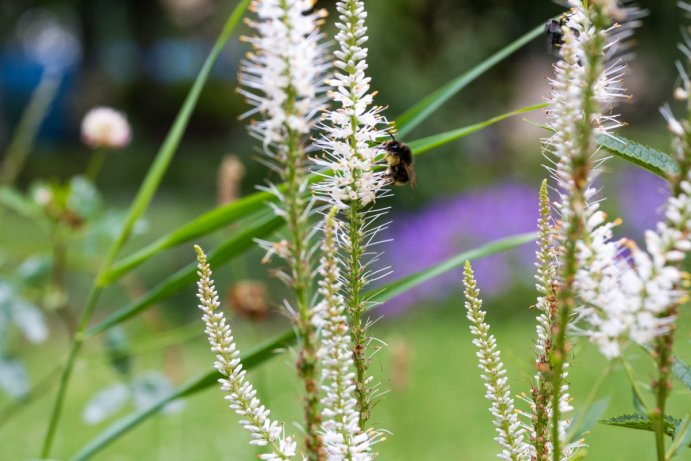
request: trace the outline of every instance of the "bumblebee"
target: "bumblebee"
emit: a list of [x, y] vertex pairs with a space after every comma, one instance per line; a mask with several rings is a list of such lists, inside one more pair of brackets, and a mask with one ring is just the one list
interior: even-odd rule
[[392, 184], [399, 185], [404, 185], [409, 184], [414, 187], [416, 176], [413, 167], [413, 155], [409, 146], [395, 139], [394, 134], [388, 133], [392, 140], [384, 143], [381, 147], [385, 152], [385, 159], [388, 165], [386, 175], [390, 180]]
[[[545, 24], [545, 34], [547, 37], [547, 41], [548, 53], [551, 55], [558, 55], [558, 49], [564, 44], [563, 37], [564, 37], [563, 28], [566, 25], [568, 18], [574, 13], [570, 11], [561, 15], [558, 20], [556, 19], [550, 19]], [[578, 36], [578, 31], [572, 28], [571, 30]]]

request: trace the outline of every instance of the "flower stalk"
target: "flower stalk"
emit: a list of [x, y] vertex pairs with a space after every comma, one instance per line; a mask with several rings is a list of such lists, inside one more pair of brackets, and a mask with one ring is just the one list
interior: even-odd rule
[[324, 152], [324, 158], [315, 159], [316, 165], [333, 170], [334, 174], [313, 187], [315, 196], [338, 208], [340, 212], [339, 241], [344, 272], [344, 298], [349, 313], [353, 354], [356, 371], [355, 384], [360, 417], [358, 426], [364, 430], [371, 415], [373, 389], [368, 371], [369, 364], [368, 349], [371, 340], [367, 332], [366, 312], [370, 304], [363, 294], [364, 287], [383, 271], [370, 271], [369, 266], [378, 259], [367, 252], [376, 233], [385, 226], [374, 224], [384, 212], [371, 209], [372, 204], [386, 193], [385, 187], [389, 182], [383, 172], [375, 169], [380, 151], [374, 145], [386, 135], [387, 123], [381, 112], [384, 108], [372, 105], [374, 93], [370, 91], [370, 78], [365, 75], [367, 50], [364, 46], [367, 39], [365, 23], [366, 14], [364, 3], [359, 0], [339, 0], [336, 6], [339, 16], [336, 39], [339, 48], [336, 52], [335, 75], [327, 82], [334, 90], [328, 94], [340, 106], [325, 114], [323, 125], [324, 134], [317, 144]]
[[310, 242], [313, 232], [311, 221], [312, 203], [307, 197], [308, 185], [306, 179], [307, 162], [305, 153], [310, 149], [308, 139], [322, 104], [320, 82], [324, 73], [329, 67], [325, 60], [326, 52], [320, 41], [322, 37], [319, 28], [325, 15], [323, 10], [312, 11], [314, 0], [256, 0], [250, 5], [258, 20], [248, 20], [248, 24], [256, 30], [257, 35], [246, 39], [254, 48], [241, 65], [240, 80], [243, 87], [239, 91], [255, 107], [244, 116], [258, 114], [262, 117], [249, 125], [250, 132], [261, 141], [266, 162], [278, 174], [287, 187], [281, 192], [273, 183], [264, 188], [278, 197], [277, 204], [272, 205], [274, 212], [285, 220], [289, 235], [284, 242], [258, 242], [271, 254], [277, 254], [287, 261], [290, 270], [277, 272], [278, 277], [293, 289], [295, 306], [293, 319], [299, 333], [298, 373], [303, 381], [305, 394], [304, 409], [307, 436], [306, 445], [311, 460], [322, 459], [318, 432], [320, 417], [316, 362], [316, 334], [312, 323], [313, 310], [311, 304], [313, 271], [312, 267]]
[[556, 165], [553, 174], [559, 189], [560, 200], [557, 206], [560, 216], [558, 238], [561, 244], [558, 253], [558, 269], [559, 287], [556, 298], [556, 321], [552, 326], [549, 358], [551, 381], [551, 424], [552, 460], [560, 461], [566, 454], [563, 439], [562, 404], [565, 391], [566, 358], [570, 350], [567, 332], [577, 305], [575, 284], [578, 267], [577, 250], [578, 242], [587, 240], [586, 223], [590, 213], [596, 211], [589, 202], [594, 192], [590, 185], [596, 174], [593, 154], [596, 150], [594, 135], [618, 125], [614, 118], [602, 115], [603, 108], [621, 95], [617, 78], [622, 69], [615, 67], [605, 68], [605, 54], [608, 46], [607, 31], [612, 19], [607, 15], [614, 2], [603, 0], [587, 2], [571, 0], [572, 9], [562, 28], [564, 42], [560, 50], [561, 60], [555, 64], [555, 77], [551, 80], [552, 86], [550, 114], [550, 125], [555, 134], [545, 142], [545, 153], [554, 157]]
[[319, 283], [319, 292], [322, 297], [320, 315], [314, 317], [321, 327], [321, 338], [319, 352], [319, 359], [323, 365], [321, 381], [321, 387], [324, 392], [322, 415], [323, 440], [329, 459], [339, 459], [351, 461], [367, 461], [374, 458], [369, 449], [380, 438], [376, 432], [363, 432], [359, 424], [360, 419], [357, 401], [354, 397], [355, 384], [354, 362], [350, 346], [351, 341], [347, 319], [344, 299], [340, 292], [342, 286], [336, 233], [339, 223], [336, 219], [337, 208], [333, 207], [325, 218], [323, 228], [322, 255], [319, 273], [322, 278]]
[[198, 291], [199, 307], [203, 313], [202, 319], [205, 324], [205, 329], [212, 351], [216, 357], [214, 366], [225, 378], [219, 380], [222, 390], [228, 394], [224, 397], [229, 403], [229, 407], [243, 418], [240, 422], [241, 426], [251, 434], [251, 445], [268, 448], [269, 452], [259, 455], [259, 459], [270, 461], [290, 460], [295, 456], [297, 445], [290, 436], [285, 436], [283, 426], [269, 418], [270, 411], [258, 400], [256, 391], [246, 378], [246, 372], [241, 364], [238, 351], [230, 328], [227, 324], [223, 313], [219, 311], [220, 305], [212, 277], [212, 272], [205, 254], [199, 246], [195, 246], [198, 262]]
[[482, 303], [479, 290], [469, 261], [465, 261], [464, 278], [467, 318], [471, 323], [470, 330], [474, 337], [473, 343], [478, 349], [477, 356], [479, 360], [479, 367], [483, 373], [482, 378], [485, 382], [485, 387], [487, 391], [485, 396], [491, 403], [490, 411], [493, 417], [493, 423], [496, 429], [497, 435], [495, 439], [502, 449], [498, 456], [501, 460], [510, 461], [524, 461], [528, 459], [529, 445], [524, 442], [524, 430], [518, 419], [510, 388], [507, 382], [506, 371], [500, 357], [500, 353], [497, 348], [495, 337], [489, 333], [490, 326], [484, 321], [486, 313], [482, 308]]

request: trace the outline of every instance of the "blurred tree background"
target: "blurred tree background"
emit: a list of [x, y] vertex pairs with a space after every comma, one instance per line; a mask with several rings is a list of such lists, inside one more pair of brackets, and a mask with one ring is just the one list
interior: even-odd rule
[[[226, 0], [12, 0], [0, 2], [0, 156], [5, 150], [48, 59], [62, 61], [62, 82], [17, 185], [24, 189], [37, 178], [65, 180], [84, 171], [91, 152], [80, 142], [79, 127], [83, 113], [95, 105], [109, 105], [125, 112], [133, 126], [134, 140], [128, 148], [110, 155], [98, 184], [107, 202], [123, 209], [132, 199], [234, 3]], [[388, 258], [397, 277], [496, 238], [533, 230], [537, 214], [537, 188], [544, 174], [539, 139], [543, 132], [517, 117], [445, 146], [417, 161], [417, 188], [398, 188], [386, 204], [393, 207]], [[381, 336], [393, 346], [381, 356], [381, 378], [395, 393], [381, 404], [381, 423], [396, 435], [381, 448], [385, 459], [489, 459], [492, 433], [482, 396], [461, 307], [460, 276], [456, 273], [384, 306], [384, 314], [409, 313], [381, 326]], [[563, 7], [551, 1], [473, 0], [374, 0], [367, 2], [372, 86], [380, 92], [375, 103], [389, 106], [385, 114], [390, 121], [438, 87], [477, 64], [508, 43], [563, 11]], [[249, 108], [236, 91], [238, 63], [248, 48], [235, 34], [226, 46], [204, 90], [181, 145], [146, 219], [147, 224], [126, 253], [217, 205], [217, 173], [225, 155], [236, 154], [244, 165], [241, 194], [251, 193], [271, 175], [255, 160], [257, 146], [238, 117]], [[668, 151], [669, 139], [657, 108], [671, 99], [679, 38], [684, 19], [672, 1], [641, 0], [639, 5], [650, 10], [635, 38], [635, 53], [625, 85], [634, 99], [620, 108], [626, 136]], [[403, 141], [409, 141], [474, 123], [523, 106], [545, 101], [553, 59], [542, 36], [495, 67], [451, 100]], [[117, 444], [99, 459], [133, 459], [133, 452], [155, 460], [146, 437], [157, 438], [156, 456], [178, 459], [236, 459], [224, 434], [233, 433], [232, 440], [245, 440], [219, 408], [220, 396], [211, 391], [195, 404], [188, 423], [159, 422], [128, 445]], [[509, 366], [526, 370], [531, 340], [524, 332], [532, 332], [532, 245], [477, 267], [481, 287], [486, 282], [500, 336], [505, 335]], [[157, 347], [140, 340], [152, 331], [160, 333], [197, 317], [192, 287], [131, 328], [148, 368], [164, 368], [175, 384], [212, 365], [198, 326], [191, 326], [196, 345], [183, 351], [166, 346], [165, 335]], [[639, 238], [644, 228], [654, 222], [663, 199], [661, 181], [616, 159], [608, 167], [608, 208], [625, 219], [625, 231]], [[186, 247], [164, 254], [126, 279], [120, 292], [108, 294], [102, 304], [111, 310], [192, 260], [192, 250]], [[0, 265], [21, 260], [39, 245], [28, 223], [9, 213], [0, 214]], [[294, 399], [296, 391], [276, 375], [290, 376], [291, 364], [283, 360], [257, 372], [258, 386], [271, 397], [271, 403]], [[246, 277], [269, 281], [258, 250], [218, 271], [220, 291]], [[105, 363], [96, 361], [94, 382], [76, 384], [74, 411], [112, 378]], [[247, 347], [286, 325], [277, 315], [266, 328], [239, 319], [241, 346]], [[22, 427], [42, 436], [52, 390], [22, 416]], [[79, 267], [71, 279], [78, 311], [92, 277], [93, 268]], [[470, 427], [459, 427], [457, 414], [438, 414], [454, 404], [483, 421]], [[78, 438], [60, 441], [59, 452], [72, 453], [99, 430], [88, 428]], [[30, 375], [43, 377], [45, 361], [40, 348], [29, 350]], [[5, 459], [26, 459], [33, 441], [26, 437]], [[69, 415], [59, 437], [82, 430], [78, 416]], [[272, 284], [269, 303], [275, 312], [282, 295]], [[208, 421], [209, 416], [223, 426], [212, 431], [193, 425]], [[294, 404], [276, 403], [278, 409], [299, 419]], [[9, 440], [20, 431], [0, 427], [0, 440]], [[458, 438], [473, 441], [462, 456], [458, 450]], [[406, 441], [406, 425], [417, 425], [418, 435]], [[318, 2], [334, 16], [334, 0]], [[586, 372], [574, 378], [575, 384], [593, 378]], [[544, 113], [527, 113], [530, 120], [542, 121]], [[425, 439], [445, 440], [433, 447], [423, 445]], [[527, 373], [513, 385], [526, 389]], [[458, 382], [471, 383], [472, 391], [462, 391]], [[246, 456], [248, 450], [242, 441], [237, 456]], [[434, 420], [438, 423], [422, 428], [419, 421]], [[621, 395], [616, 402], [623, 406], [630, 397]], [[518, 276], [508, 268], [524, 267]], [[62, 338], [50, 341], [62, 349]], [[582, 361], [598, 359], [587, 353]], [[184, 439], [185, 449], [174, 450]], [[633, 443], [631, 454], [642, 448]]]

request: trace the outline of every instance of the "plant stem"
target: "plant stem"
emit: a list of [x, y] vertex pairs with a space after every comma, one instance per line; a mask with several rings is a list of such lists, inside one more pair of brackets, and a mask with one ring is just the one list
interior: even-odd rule
[[[656, 452], [658, 461], [665, 461], [665, 419], [666, 403], [672, 384], [670, 380], [670, 376], [673, 359], [674, 334], [676, 325], [673, 322], [669, 327], [670, 331], [666, 334], [657, 338], [654, 345], [653, 355], [657, 360], [658, 375], [656, 380], [652, 382], [656, 397], [656, 403], [655, 407], [652, 411], [651, 418], [654, 430], [656, 447]], [[678, 314], [678, 306], [674, 305], [668, 311], [665, 316], [672, 318], [676, 318]]]
[[289, 129], [287, 160], [285, 167], [285, 179], [288, 186], [285, 193], [287, 208], [287, 225], [291, 235], [291, 262], [293, 289], [298, 309], [299, 317], [297, 323], [301, 344], [297, 366], [299, 375], [303, 381], [305, 394], [304, 409], [306, 428], [306, 436], [305, 443], [310, 461], [324, 458], [321, 454], [321, 440], [319, 433], [321, 419], [319, 405], [319, 388], [317, 380], [317, 341], [315, 329], [312, 319], [313, 315], [309, 300], [312, 272], [306, 248], [308, 244], [309, 223], [304, 215], [306, 211], [305, 200], [301, 191], [304, 181], [304, 157], [298, 133]]
[[561, 410], [559, 405], [561, 399], [566, 357], [570, 350], [567, 338], [567, 328], [576, 305], [574, 285], [578, 264], [576, 254], [576, 243], [587, 236], [585, 231], [584, 214], [588, 205], [585, 196], [592, 164], [592, 155], [594, 148], [592, 119], [598, 108], [594, 96], [595, 86], [602, 72], [603, 49], [606, 41], [601, 32], [607, 24], [608, 19], [597, 4], [590, 6], [584, 2], [584, 7], [590, 19], [589, 26], [594, 28], [590, 39], [583, 43], [585, 63], [585, 73], [582, 90], [582, 116], [574, 128], [574, 146], [575, 152], [570, 161], [569, 169], [573, 186], [569, 194], [569, 204], [572, 216], [569, 222], [563, 224], [567, 227], [564, 242], [561, 276], [561, 285], [558, 295], [558, 303], [557, 324], [553, 333], [555, 337], [551, 360], [553, 368], [552, 383], [553, 390], [552, 401], [552, 428], [551, 435], [553, 447], [552, 460], [561, 461], [563, 449], [560, 438], [560, 428]]
[[98, 148], [93, 152], [85, 173], [86, 178], [92, 183], [95, 184], [103, 165], [108, 152], [103, 148]]
[[23, 112], [10, 143], [5, 151], [4, 160], [0, 169], [0, 186], [11, 186], [19, 175], [30, 152], [41, 125], [50, 108], [62, 80], [61, 76], [51, 72], [45, 72], [32, 94], [29, 102]]
[[102, 291], [102, 287], [95, 285], [90, 292], [84, 312], [83, 312], [74, 337], [63, 372], [61, 376], [57, 395], [56, 397], [41, 451], [41, 458], [49, 458], [56, 430], [61, 416], [65, 395], [76, 360], [76, 358], [82, 346], [84, 339], [81, 333], [85, 330]]
[[365, 322], [362, 317], [367, 307], [361, 293], [363, 286], [362, 274], [363, 238], [361, 231], [362, 221], [359, 201], [352, 201], [348, 212], [350, 248], [349, 248], [347, 273], [348, 287], [346, 303], [350, 313], [351, 323], [351, 335], [353, 342], [353, 355], [356, 372], [355, 390], [359, 411], [359, 428], [364, 431], [368, 420], [371, 415], [371, 405], [370, 392], [367, 380], [368, 361], [366, 355], [367, 344], [368, 340]]
[[227, 19], [221, 32], [198, 74], [174, 122], [145, 177], [131, 205], [122, 228], [106, 254], [100, 270], [93, 284], [84, 310], [81, 317], [61, 380], [41, 452], [44, 459], [49, 457], [56, 429], [59, 421], [68, 384], [78, 353], [85, 338], [83, 334], [88, 325], [99, 298], [106, 284], [102, 278], [111, 267], [117, 255], [129, 238], [135, 224], [147, 209], [176, 151], [206, 81], [225, 44], [250, 3], [250, 0], [240, 0]]

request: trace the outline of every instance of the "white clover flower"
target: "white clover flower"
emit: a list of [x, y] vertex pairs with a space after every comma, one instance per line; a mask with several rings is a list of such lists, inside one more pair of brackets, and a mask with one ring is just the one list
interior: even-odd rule
[[102, 148], [120, 149], [126, 147], [130, 142], [132, 137], [132, 133], [130, 125], [124, 113], [113, 109], [109, 107], [102, 106], [93, 108], [87, 112], [82, 121], [81, 126], [81, 135], [84, 143], [93, 148]]
[[359, 426], [360, 415], [358, 411], [354, 381], [356, 377], [344, 299], [340, 292], [342, 285], [337, 252], [336, 232], [339, 224], [335, 217], [338, 209], [334, 207], [324, 220], [324, 234], [322, 242], [323, 255], [320, 261], [319, 276], [320, 274], [319, 290], [322, 300], [319, 306], [319, 315], [313, 316], [321, 331], [321, 340], [318, 356], [322, 365], [321, 388], [325, 394], [322, 400], [322, 417], [323, 443], [330, 461], [346, 460], [355, 461], [367, 461], [372, 460], [371, 446], [379, 440], [379, 433], [372, 431], [363, 431]]
[[315, 160], [317, 165], [333, 170], [333, 176], [325, 176], [324, 181], [314, 186], [315, 193], [330, 203], [345, 209], [352, 201], [358, 201], [363, 205], [370, 204], [385, 193], [385, 186], [390, 182], [383, 172], [373, 171], [381, 151], [377, 146], [378, 141], [387, 135], [387, 121], [381, 114], [383, 108], [373, 104], [374, 93], [370, 91], [371, 78], [366, 76], [368, 49], [364, 46], [368, 37], [365, 23], [366, 13], [363, 1], [357, 0], [340, 0], [336, 7], [339, 14], [338, 32], [336, 38], [339, 48], [335, 53], [337, 60], [334, 64], [337, 73], [327, 82], [332, 89], [329, 95], [340, 107], [326, 113], [322, 127], [324, 134], [315, 145], [324, 151], [325, 158]]
[[283, 426], [269, 418], [270, 412], [257, 397], [257, 392], [246, 378], [246, 373], [240, 361], [240, 354], [237, 348], [230, 328], [222, 312], [218, 311], [220, 305], [212, 277], [212, 271], [201, 248], [195, 246], [198, 258], [198, 289], [199, 307], [203, 312], [202, 319], [206, 325], [205, 329], [212, 351], [216, 358], [214, 366], [225, 378], [219, 380], [222, 390], [228, 394], [225, 398], [229, 403], [229, 407], [243, 418], [240, 422], [241, 426], [251, 434], [251, 445], [266, 447], [270, 452], [259, 455], [259, 459], [270, 461], [279, 461], [292, 459], [296, 453], [297, 445], [292, 436], [285, 436]]
[[485, 383], [486, 392], [485, 396], [491, 403], [490, 411], [497, 434], [495, 438], [502, 450], [496, 457], [506, 461], [528, 461], [531, 457], [530, 447], [525, 441], [525, 429], [518, 419], [505, 368], [501, 360], [495, 337], [489, 333], [490, 327], [484, 320], [486, 314], [482, 307], [482, 303], [477, 285], [470, 263], [466, 261], [464, 273], [464, 278], [467, 318], [471, 322], [470, 329], [474, 337], [473, 343], [477, 348], [478, 366], [483, 371], [482, 378]]

